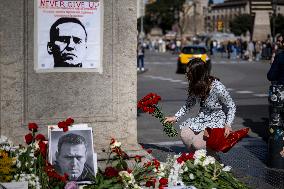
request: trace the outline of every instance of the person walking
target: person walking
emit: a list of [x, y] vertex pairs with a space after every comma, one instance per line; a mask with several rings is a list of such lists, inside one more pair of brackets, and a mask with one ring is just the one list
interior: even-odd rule
[[253, 61], [253, 54], [255, 50], [254, 44], [251, 40], [248, 45], [249, 58], [248, 61], [251, 62]]
[[[234, 102], [230, 96], [228, 91], [224, 85], [220, 82], [218, 78], [210, 75], [208, 68], [203, 60], [199, 58], [195, 58], [190, 61], [187, 65], [187, 70], [186, 74], [188, 81], [188, 97], [185, 104], [180, 109], [174, 116], [170, 116], [165, 118], [165, 122], [174, 123], [180, 120], [180, 118], [186, 114], [196, 103], [200, 103], [200, 108], [199, 112], [197, 116], [193, 118], [189, 118], [180, 125], [181, 133], [181, 138], [186, 147], [190, 150], [206, 149], [206, 141], [204, 140], [204, 133], [206, 137], [208, 135], [204, 132], [206, 128], [225, 128], [224, 134], [226, 138], [232, 131], [231, 126], [235, 116], [236, 107]], [[223, 112], [224, 108], [228, 110], [227, 112]]]
[[137, 49], [137, 71], [144, 71], [144, 48], [142, 44], [140, 43], [139, 42]]

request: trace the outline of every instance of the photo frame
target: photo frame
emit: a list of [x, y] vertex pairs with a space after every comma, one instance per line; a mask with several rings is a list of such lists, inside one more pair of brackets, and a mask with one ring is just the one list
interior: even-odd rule
[[103, 30], [103, 0], [64, 0], [58, 1], [38, 0], [34, 0], [35, 13], [34, 22], [34, 68], [37, 73], [48, 72], [97, 72], [102, 73]]
[[76, 181], [78, 183], [89, 183], [95, 175], [97, 171], [97, 159], [93, 144], [93, 137], [92, 128], [85, 124], [76, 124], [71, 126], [67, 132], [65, 132], [60, 128], [56, 125], [52, 125], [48, 126], [48, 134], [49, 146], [48, 153], [49, 161], [54, 167], [57, 172], [62, 175], [62, 174], [67, 173], [70, 180]]

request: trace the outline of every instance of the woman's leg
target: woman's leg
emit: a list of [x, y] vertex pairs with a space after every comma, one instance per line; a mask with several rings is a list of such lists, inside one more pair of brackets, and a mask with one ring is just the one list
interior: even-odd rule
[[206, 141], [204, 139], [204, 133], [203, 131], [198, 133], [193, 131], [188, 127], [185, 127], [181, 129], [181, 138], [184, 144], [190, 152], [192, 150], [206, 149]]
[[181, 139], [184, 144], [189, 151], [193, 150], [192, 149], [191, 144], [192, 146], [193, 138], [195, 136], [194, 132], [191, 129], [187, 127], [183, 127], [181, 130]]
[[204, 131], [200, 132], [197, 134], [197, 132], [193, 138], [192, 144], [195, 149], [198, 150], [202, 149], [206, 149], [206, 141], [204, 139]]

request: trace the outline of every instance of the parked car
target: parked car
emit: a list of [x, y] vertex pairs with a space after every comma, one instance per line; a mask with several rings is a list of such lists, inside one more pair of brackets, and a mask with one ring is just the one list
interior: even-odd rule
[[190, 46], [184, 46], [182, 49], [177, 61], [177, 73], [185, 73], [187, 64], [188, 64], [191, 59], [196, 58], [201, 58], [204, 60], [206, 60], [206, 64], [208, 65], [209, 70], [211, 70], [211, 61], [207, 53], [207, 50], [205, 46], [201, 46], [194, 45]]

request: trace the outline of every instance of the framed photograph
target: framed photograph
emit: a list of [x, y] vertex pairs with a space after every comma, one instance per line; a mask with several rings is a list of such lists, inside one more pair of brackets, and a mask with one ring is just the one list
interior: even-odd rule
[[102, 67], [103, 25], [103, 4], [102, 0], [62, 0], [58, 1], [42, 0], [34, 0], [35, 4], [34, 31], [34, 68], [36, 72], [102, 72]]
[[88, 127], [87, 124], [79, 124], [71, 126], [67, 132], [63, 132], [63, 130], [57, 126], [48, 126], [49, 152], [49, 161], [54, 167], [58, 173], [62, 175], [66, 172], [69, 176], [69, 180], [75, 181], [79, 183], [86, 183], [90, 182], [95, 175], [97, 168], [96, 156], [94, 152], [92, 128]]

